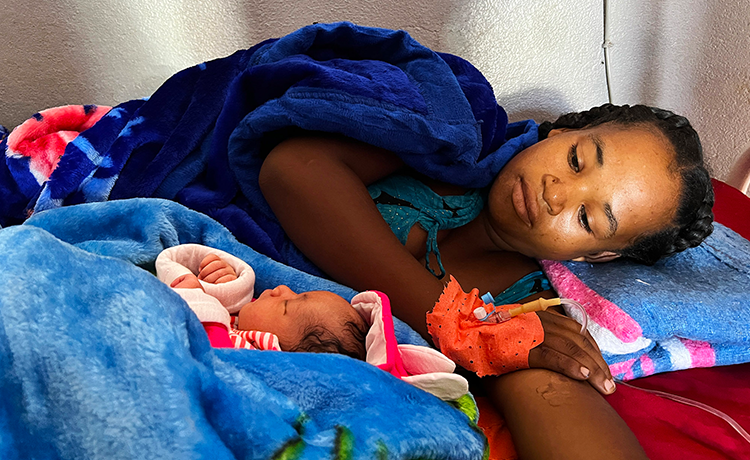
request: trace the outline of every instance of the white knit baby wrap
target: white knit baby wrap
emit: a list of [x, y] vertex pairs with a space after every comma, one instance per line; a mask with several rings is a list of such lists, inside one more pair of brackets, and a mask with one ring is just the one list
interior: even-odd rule
[[201, 261], [208, 255], [215, 254], [228, 263], [236, 271], [237, 279], [226, 283], [216, 284], [200, 281], [205, 293], [199, 289], [175, 289], [188, 303], [196, 314], [201, 322], [216, 322], [224, 324], [229, 329], [229, 314], [237, 312], [246, 304], [252, 300], [254, 292], [255, 274], [252, 268], [244, 261], [232, 255], [218, 249], [196, 244], [184, 244], [166, 249], [160, 253], [156, 260], [156, 270], [158, 279], [169, 285], [180, 276], [191, 273], [198, 276]]

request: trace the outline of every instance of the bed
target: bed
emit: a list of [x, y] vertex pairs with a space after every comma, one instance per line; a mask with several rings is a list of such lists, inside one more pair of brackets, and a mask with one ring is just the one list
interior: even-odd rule
[[[350, 458], [411, 457], [478, 459], [487, 454], [488, 443], [476, 424], [477, 412], [471, 395], [449, 405], [372, 367], [337, 356], [242, 353], [211, 349], [200, 325], [175, 295], [148, 273], [159, 250], [180, 243], [203, 243], [240, 256], [262, 274], [257, 290], [283, 283], [297, 289], [328, 289], [350, 298], [354, 292], [326, 280], [288, 241], [263, 200], [256, 180], [264, 148], [292, 129], [331, 130], [396, 152], [411, 167], [471, 188], [492, 178], [507, 158], [537, 140], [535, 122], [509, 124], [482, 74], [458, 57], [428, 51], [404, 33], [344, 24], [317, 25], [175, 74], [151, 98], [128, 101], [116, 107], [76, 106], [40, 112], [2, 141], [6, 162], [0, 170], [0, 225], [0, 242], [8, 262], [0, 277], [0, 308], [4, 334], [0, 335], [4, 393], [18, 395], [2, 403], [0, 433], [3, 459], [32, 456], [124, 458], [158, 453], [157, 457], [335, 457]], [[672, 458], [684, 450], [683, 458], [747, 458], [747, 444], [720, 420], [623, 385], [609, 400], [633, 429], [651, 458]], [[710, 403], [746, 425], [749, 396], [740, 383], [750, 372], [746, 364], [725, 368], [695, 369], [636, 380], [635, 385], [675, 392]], [[747, 236], [747, 198], [717, 181], [717, 216]], [[490, 458], [512, 458], [513, 451], [501, 421], [484, 409], [480, 423], [495, 444]], [[420, 338], [402, 323], [396, 323], [399, 342], [422, 343]], [[262, 84], [265, 92], [248, 92]]]

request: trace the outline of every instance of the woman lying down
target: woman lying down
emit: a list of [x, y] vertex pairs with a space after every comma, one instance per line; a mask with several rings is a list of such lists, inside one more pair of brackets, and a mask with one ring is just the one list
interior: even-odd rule
[[185, 244], [162, 250], [156, 261], [157, 277], [171, 287], [186, 301], [203, 325], [213, 346], [276, 351], [326, 353], [335, 353], [366, 361], [444, 400], [455, 400], [468, 393], [468, 381], [453, 372], [455, 364], [436, 350], [426, 347], [411, 345], [397, 345], [388, 298], [383, 293], [368, 291], [358, 294], [349, 302], [339, 295], [326, 291], [311, 291], [297, 294], [285, 285], [266, 290], [254, 299], [255, 272], [246, 262], [223, 251], [198, 244]]

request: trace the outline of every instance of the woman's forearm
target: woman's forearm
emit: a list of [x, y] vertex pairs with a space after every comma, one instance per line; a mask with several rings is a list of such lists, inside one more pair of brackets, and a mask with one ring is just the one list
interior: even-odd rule
[[647, 459], [646, 455], [632, 432], [610, 405], [585, 381], [576, 381], [554, 372], [541, 369], [526, 369], [501, 376], [483, 379], [483, 384], [495, 406], [501, 409], [514, 441], [519, 457], [524, 460], [570, 459], [581, 460], [605, 458], [609, 460], [632, 459]]

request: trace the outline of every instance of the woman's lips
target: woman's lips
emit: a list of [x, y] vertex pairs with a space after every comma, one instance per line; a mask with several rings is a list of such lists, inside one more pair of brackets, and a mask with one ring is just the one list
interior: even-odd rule
[[512, 192], [512, 200], [514, 208], [518, 216], [530, 227], [532, 227], [538, 215], [538, 205], [534, 196], [534, 195], [529, 186], [520, 176], [514, 185]]

